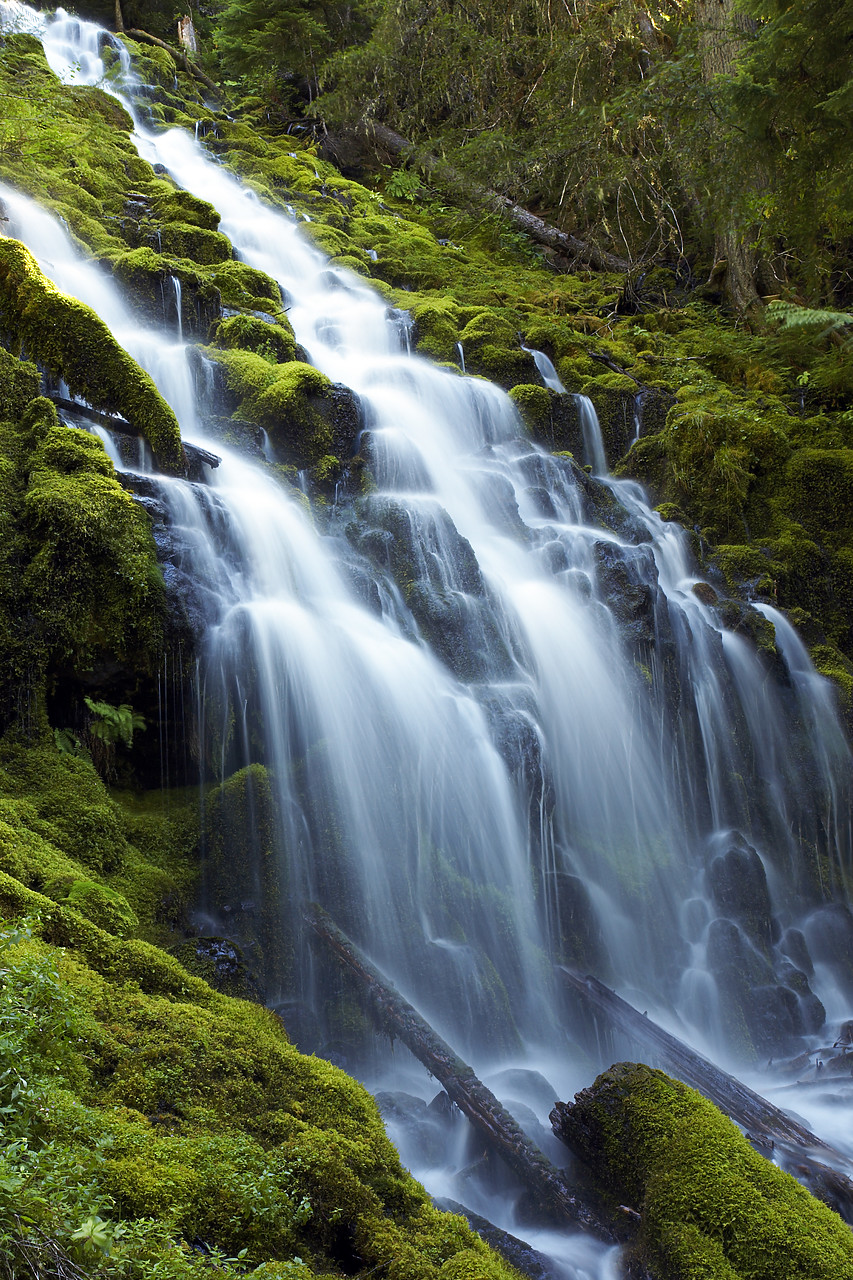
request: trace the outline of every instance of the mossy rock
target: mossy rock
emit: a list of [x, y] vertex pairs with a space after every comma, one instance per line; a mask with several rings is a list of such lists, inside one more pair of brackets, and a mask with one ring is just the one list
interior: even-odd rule
[[292, 328], [286, 316], [282, 315], [276, 324], [271, 324], [250, 315], [232, 315], [218, 322], [211, 331], [210, 342], [226, 350], [239, 349], [253, 352], [276, 364], [286, 363], [296, 359], [296, 343]]
[[88, 878], [80, 878], [71, 882], [61, 900], [106, 931], [120, 937], [125, 937], [135, 933], [139, 925], [139, 921], [123, 894], [105, 885], [98, 884]]
[[162, 324], [166, 315], [173, 326], [177, 327], [176, 301], [174, 280], [179, 281], [181, 289], [181, 328], [186, 337], [205, 338], [211, 326], [221, 315], [221, 297], [219, 289], [188, 259], [172, 260], [148, 247], [138, 247], [114, 257], [111, 262], [114, 275], [149, 321], [155, 324]]
[[733, 1123], [697, 1092], [643, 1064], [620, 1063], [598, 1077], [593, 1086], [577, 1095], [573, 1104], [558, 1103], [552, 1118], [556, 1132], [592, 1168], [613, 1207], [624, 1204], [640, 1213], [639, 1234], [634, 1250], [646, 1267], [661, 1280], [779, 1280], [832, 1280], [853, 1275], [853, 1236], [845, 1223], [786, 1173], [755, 1152]]
[[512, 387], [509, 392], [510, 398], [518, 409], [524, 423], [533, 438], [545, 448], [555, 452], [568, 452], [579, 457], [583, 455], [584, 444], [578, 402], [573, 395], [559, 393], [549, 388], [528, 383], [521, 383]]
[[348, 458], [353, 455], [360, 424], [360, 415], [356, 399], [348, 389], [336, 386], [316, 368], [298, 360], [275, 363], [255, 352], [237, 348], [224, 350], [210, 346], [205, 353], [224, 369], [227, 394], [225, 406], [237, 419], [256, 423], [266, 431], [281, 461], [300, 470], [315, 467], [328, 468], [327, 458]]
[[592, 400], [598, 417], [606, 456], [612, 463], [626, 454], [634, 441], [637, 430], [636, 416], [637, 412], [636, 399], [639, 389], [633, 380], [620, 374], [611, 372], [585, 380], [581, 391]]
[[0, 319], [8, 332], [15, 334], [28, 353], [44, 363], [53, 374], [64, 379], [73, 393], [81, 394], [100, 410], [122, 414], [147, 439], [162, 469], [177, 473], [184, 468], [179, 423], [151, 379], [118, 344], [105, 324], [91, 308], [63, 294], [42, 274], [34, 257], [20, 242], [5, 238], [0, 243]]

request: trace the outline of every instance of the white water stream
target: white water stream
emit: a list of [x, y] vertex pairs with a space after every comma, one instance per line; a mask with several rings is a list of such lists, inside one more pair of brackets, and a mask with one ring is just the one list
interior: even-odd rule
[[[838, 894], [849, 872], [849, 756], [828, 685], [816, 675], [790, 623], [767, 606], [781, 656], [774, 679], [749, 640], [722, 626], [717, 611], [698, 597], [685, 534], [651, 512], [638, 485], [591, 480], [530, 444], [508, 396], [491, 384], [442, 371], [401, 349], [400, 329], [383, 301], [355, 276], [333, 266], [301, 238], [294, 219], [264, 204], [181, 130], [152, 133], [134, 112], [139, 154], [216, 207], [238, 257], [277, 279], [291, 303], [289, 318], [312, 363], [362, 398], [376, 490], [322, 537], [300, 499], [259, 467], [208, 437], [181, 329], [144, 329], [110, 279], [81, 256], [59, 224], [24, 197], [0, 187], [9, 233], [25, 241], [60, 288], [94, 306], [125, 348], [149, 371], [177, 413], [184, 435], [224, 457], [207, 490], [181, 481], [158, 481], [209, 601], [201, 664], [203, 728], [220, 751], [222, 777], [255, 760], [268, 766], [277, 799], [281, 930], [295, 937], [300, 901], [319, 899], [447, 1039], [506, 1097], [521, 1100], [546, 1126], [548, 1105], [531, 1071], [541, 1072], [561, 1098], [590, 1081], [590, 1064], [570, 1044], [552, 960], [583, 964], [713, 1056], [726, 1056], [726, 1027], [709, 951], [716, 906], [706, 876], [718, 852], [741, 838], [756, 848], [766, 871], [778, 931], [805, 928], [821, 903], [802, 886], [803, 848], [815, 849]], [[101, 82], [103, 29], [2, 1], [3, 21], [38, 33], [57, 75], [87, 85]], [[465, 1134], [450, 1135], [438, 1155], [405, 1148], [407, 1128], [391, 1125], [408, 1159], [429, 1186], [511, 1226], [512, 1211], [463, 1178]], [[613, 1257], [598, 1245], [539, 1233], [538, 1242], [574, 1277], [606, 1277]], [[359, 1064], [373, 1086], [432, 1097], [424, 1072], [401, 1054], [393, 1064]], [[810, 983], [834, 1018], [849, 1007], [833, 965], [818, 963]], [[588, 401], [579, 408], [593, 473], [605, 476], [606, 461], [593, 410]], [[308, 956], [298, 953], [300, 989], [270, 994], [316, 1001]], [[374, 548], [390, 541], [407, 563], [407, 588]], [[132, 111], [132, 79], [123, 49], [122, 76], [109, 87]], [[548, 386], [557, 376], [536, 359]]]

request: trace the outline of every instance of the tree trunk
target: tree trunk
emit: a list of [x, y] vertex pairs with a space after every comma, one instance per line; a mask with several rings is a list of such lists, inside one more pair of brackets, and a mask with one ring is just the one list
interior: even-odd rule
[[[629, 272], [631, 264], [627, 260], [563, 231], [514, 203], [508, 198], [475, 183], [435, 155], [428, 154], [417, 157], [416, 163], [419, 168], [455, 196], [477, 203], [505, 216], [534, 241], [554, 251], [564, 259], [567, 266], [573, 266], [579, 263], [597, 270], [623, 274]], [[387, 126], [374, 120], [361, 124], [359, 131], [363, 136], [373, 139], [393, 156], [412, 155], [414, 147], [409, 141]]]
[[482, 1136], [533, 1193], [544, 1210], [558, 1222], [586, 1230], [607, 1241], [615, 1238], [610, 1223], [578, 1196], [495, 1097], [457, 1055], [317, 905], [309, 905], [302, 911], [306, 922], [334, 956], [359, 980], [366, 997], [366, 1004], [380, 1031], [401, 1040], [443, 1086], [453, 1102]]
[[[721, 276], [724, 293], [736, 313], [754, 324], [759, 324], [764, 309], [756, 285], [756, 255], [749, 245], [750, 229], [738, 226], [733, 211], [728, 212], [724, 225], [717, 225], [715, 237], [715, 267], [712, 277]], [[751, 28], [750, 19], [735, 11], [733, 0], [695, 0], [695, 20], [697, 24], [702, 75], [705, 84], [711, 87], [717, 77], [730, 75], [734, 69], [737, 57]], [[748, 185], [756, 185], [755, 177], [747, 174], [744, 179]], [[721, 146], [726, 145], [721, 137]]]

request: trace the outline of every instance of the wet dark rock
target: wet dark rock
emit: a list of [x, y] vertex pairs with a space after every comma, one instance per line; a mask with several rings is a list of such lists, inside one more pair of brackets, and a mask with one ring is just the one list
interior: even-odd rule
[[526, 1098], [529, 1104], [534, 1104], [549, 1113], [557, 1098], [557, 1093], [553, 1085], [538, 1071], [527, 1068], [506, 1068], [484, 1077], [484, 1081], [497, 1096], [512, 1094], [517, 1097]]
[[479, 566], [470, 543], [459, 534], [448, 514], [437, 505], [415, 509], [408, 508], [399, 500], [385, 496], [366, 499], [362, 505], [362, 514], [365, 524], [382, 530], [390, 535], [389, 547], [391, 555], [389, 567], [403, 590], [414, 581], [424, 578], [438, 588], [450, 588], [474, 595], [483, 595], [484, 588]]
[[721, 998], [721, 1009], [733, 1043], [740, 1039], [747, 1057], [749, 1043], [760, 1057], [788, 1056], [803, 1050], [802, 1036], [813, 1028], [822, 1007], [809, 990], [804, 975], [794, 979], [795, 970], [789, 966], [782, 971], [802, 988], [803, 996], [782, 983], [764, 953], [757, 949], [737, 924], [730, 919], [716, 919], [709, 926], [707, 948], [708, 965], [717, 982]]
[[771, 984], [774, 976], [773, 968], [766, 956], [758, 951], [737, 923], [729, 919], [715, 919], [710, 924], [707, 937], [707, 960], [710, 971], [732, 991], [747, 991], [754, 986]]
[[445, 1090], [440, 1090], [433, 1098], [427, 1106], [428, 1111], [435, 1116], [441, 1117], [445, 1121], [451, 1120], [455, 1114], [454, 1105], [449, 1095]]
[[341, 570], [346, 577], [355, 594], [368, 609], [377, 616], [381, 616], [382, 610], [382, 603], [378, 587], [374, 578], [359, 566], [345, 561], [341, 566]]
[[841, 903], [830, 903], [817, 909], [809, 918], [803, 928], [810, 953], [815, 962], [827, 964], [848, 998], [853, 1000], [853, 914], [847, 906]]
[[589, 892], [581, 878], [575, 875], [558, 871], [553, 878], [556, 907], [556, 922], [559, 961], [573, 968], [582, 967], [584, 972], [594, 971], [604, 975], [609, 973], [607, 952]]
[[481, 478], [482, 484], [481, 490], [485, 514], [499, 528], [516, 537], [526, 538], [529, 532], [520, 517], [513, 487], [507, 477], [494, 473], [487, 473]]
[[801, 930], [789, 927], [784, 933], [779, 944], [779, 950], [785, 956], [800, 970], [809, 978], [813, 976], [814, 968], [812, 960], [805, 937]]
[[772, 907], [764, 866], [756, 850], [736, 833], [729, 847], [712, 859], [707, 870], [708, 883], [710, 894], [719, 914], [736, 921], [751, 940], [766, 953], [772, 943]]
[[408, 604], [421, 631], [433, 651], [458, 678], [465, 681], [509, 678], [513, 670], [512, 658], [496, 626], [493, 615], [487, 603], [459, 592], [438, 590], [420, 580], [412, 586], [408, 594]]
[[456, 1214], [465, 1218], [471, 1228], [522, 1275], [532, 1280], [562, 1280], [563, 1270], [550, 1259], [519, 1238], [503, 1230], [457, 1201], [445, 1198], [434, 1199], [436, 1207], [444, 1212]]
[[621, 503], [610, 488], [600, 480], [575, 465], [574, 477], [585, 495], [588, 519], [593, 524], [597, 523], [616, 534], [621, 541], [638, 545], [652, 542], [652, 536], [646, 526]]
[[801, 1037], [806, 1033], [807, 1029], [798, 997], [789, 987], [778, 985], [753, 988], [749, 1005], [749, 1030], [756, 1048], [763, 1053], [785, 1052], [790, 1054], [802, 1045]]
[[787, 960], [777, 966], [777, 977], [784, 986], [795, 993], [798, 999], [804, 1034], [816, 1034], [824, 1026], [826, 1019], [826, 1011], [824, 1005], [811, 989], [807, 975]]
[[541, 549], [541, 555], [551, 573], [556, 574], [569, 569], [569, 559], [567, 550], [563, 543], [556, 539], [545, 544]]
[[505, 762], [510, 775], [520, 786], [524, 794], [530, 797], [531, 816], [537, 811], [551, 812], [554, 802], [553, 786], [544, 773], [542, 746], [536, 722], [531, 712], [517, 706], [507, 699], [492, 696], [482, 699], [488, 717], [495, 745]]
[[548, 490], [542, 487], [529, 487], [524, 491], [535, 510], [536, 514], [547, 519], [558, 519], [558, 514], [552, 498]]
[[331, 393], [331, 407], [329, 413], [329, 423], [332, 433], [332, 452], [343, 461], [352, 458], [357, 452], [359, 437], [363, 423], [361, 401], [356, 393], [342, 384], [332, 384]]
[[[452, 1104], [446, 1094], [442, 1092], [429, 1106], [422, 1098], [400, 1091], [376, 1093], [375, 1100], [383, 1119], [404, 1147], [408, 1158], [416, 1157], [429, 1165], [437, 1165], [448, 1158], [448, 1146], [451, 1141], [454, 1128], [459, 1116], [454, 1114]], [[447, 1105], [435, 1105], [439, 1098], [445, 1098]]]
[[263, 999], [261, 988], [255, 976], [248, 967], [241, 949], [233, 942], [226, 938], [216, 937], [198, 937], [179, 944], [172, 952], [181, 964], [192, 974], [203, 979], [216, 990], [232, 997], [262, 1003]]
[[655, 610], [656, 600], [655, 588], [649, 584], [657, 582], [657, 569], [650, 551], [633, 550], [610, 542], [597, 542], [593, 550], [599, 588], [625, 639], [631, 644], [653, 646], [656, 638]]
[[694, 942], [699, 941], [709, 921], [710, 916], [707, 902], [702, 898], [693, 898], [684, 903], [682, 910], [682, 924], [685, 935], [689, 941]]

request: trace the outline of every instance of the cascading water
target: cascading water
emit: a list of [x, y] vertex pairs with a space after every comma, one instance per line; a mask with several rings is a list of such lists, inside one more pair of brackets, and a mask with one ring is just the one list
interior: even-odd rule
[[[797, 942], [820, 934], [821, 897], [807, 870], [819, 866], [827, 894], [843, 895], [850, 866], [849, 754], [826, 684], [816, 676], [789, 622], [763, 606], [766, 654], [721, 622], [710, 586], [696, 582], [683, 532], [651, 512], [638, 485], [610, 480], [592, 404], [578, 405], [593, 476], [532, 446], [508, 397], [487, 383], [439, 370], [402, 350], [400, 320], [357, 278], [331, 265], [301, 239], [293, 220], [267, 206], [207, 156], [196, 139], [183, 131], [150, 132], [136, 119], [136, 146], [182, 186], [214, 204], [238, 256], [280, 282], [297, 338], [317, 367], [360, 397], [374, 491], [334, 512], [322, 537], [299, 499], [257, 466], [207, 440], [223, 460], [207, 488], [161, 478], [158, 492], [181, 536], [205, 619], [200, 656], [200, 711], [207, 763], [222, 779], [251, 764], [268, 769], [276, 838], [245, 871], [245, 896], [272, 895], [282, 958], [267, 974], [269, 999], [319, 1005], [297, 921], [302, 900], [319, 900], [449, 1040], [486, 1073], [511, 1065], [542, 1069], [562, 1096], [589, 1078], [569, 1057], [553, 961], [596, 970], [712, 1052], [725, 1053], [728, 956], [756, 945], [737, 903], [738, 875], [767, 877], [773, 934], [760, 995], [750, 995], [758, 1045], [787, 1042], [820, 1029], [814, 993], [839, 1017], [850, 994], [832, 963], [818, 963], [808, 997], [784, 983]], [[91, 304], [156, 381], [178, 415], [185, 437], [206, 442], [186, 344], [140, 327], [114, 286], [78, 256], [56, 222], [4, 187], [7, 231], [25, 241], [60, 287]], [[101, 28], [3, 3], [6, 20], [39, 33], [55, 72], [88, 84], [102, 80]], [[124, 50], [112, 88], [132, 111], [133, 82]], [[256, 820], [266, 782], [249, 771], [250, 811]], [[521, 1099], [543, 1118], [547, 1108], [534, 1089]], [[584, 1267], [600, 1268], [594, 1248]]]

